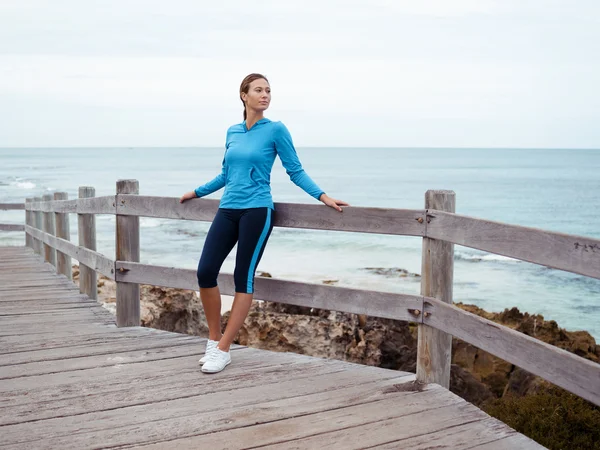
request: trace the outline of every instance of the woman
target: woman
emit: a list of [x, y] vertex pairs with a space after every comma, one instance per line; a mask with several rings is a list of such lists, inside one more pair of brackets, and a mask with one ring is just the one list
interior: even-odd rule
[[[209, 328], [209, 336], [205, 356], [199, 361], [205, 373], [221, 372], [231, 361], [230, 346], [245, 320], [252, 302], [254, 287], [254, 274], [272, 230], [274, 206], [270, 190], [270, 173], [277, 154], [280, 158], [291, 180], [310, 195], [340, 212], [347, 203], [327, 196], [304, 171], [298, 158], [289, 131], [281, 122], [273, 122], [264, 117], [264, 111], [270, 106], [271, 90], [268, 80], [261, 74], [250, 74], [241, 82], [240, 97], [244, 107], [244, 122], [231, 126], [227, 131], [225, 155], [223, 160], [221, 173], [211, 181], [182, 196], [180, 202], [207, 195], [225, 187], [219, 208], [207, 235], [197, 271], [201, 299]], [[217, 277], [223, 262], [234, 246], [238, 242], [234, 275], [235, 285], [235, 295], [228, 324], [222, 335], [220, 324], [221, 299], [217, 281]]]

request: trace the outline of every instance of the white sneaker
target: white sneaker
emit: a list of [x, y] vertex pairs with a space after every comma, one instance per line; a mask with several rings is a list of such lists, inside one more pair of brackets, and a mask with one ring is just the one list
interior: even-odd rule
[[205, 355], [199, 360], [199, 364], [202, 365], [207, 361], [210, 354], [213, 350], [217, 347], [218, 341], [216, 341], [208, 339], [206, 346], [205, 353]]
[[231, 359], [230, 352], [225, 352], [221, 350], [217, 347], [210, 353], [208, 358], [206, 362], [202, 367], [202, 371], [206, 373], [216, 373], [222, 371], [225, 367], [231, 363]]

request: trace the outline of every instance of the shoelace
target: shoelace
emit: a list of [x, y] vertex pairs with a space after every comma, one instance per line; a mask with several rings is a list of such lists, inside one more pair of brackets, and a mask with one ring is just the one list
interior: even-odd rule
[[220, 353], [219, 353], [215, 350], [219, 350], [220, 351], [216, 346], [210, 353], [208, 356], [207, 361], [217, 360], [220, 359]]

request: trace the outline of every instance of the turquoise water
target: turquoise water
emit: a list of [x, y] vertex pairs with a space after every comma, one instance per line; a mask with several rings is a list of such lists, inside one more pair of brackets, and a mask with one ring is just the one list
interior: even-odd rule
[[[429, 189], [448, 189], [456, 192], [456, 211], [460, 214], [600, 239], [600, 150], [323, 148], [307, 148], [297, 150], [307, 172], [330, 196], [348, 201], [351, 205], [396, 208], [423, 208], [425, 191]], [[26, 198], [64, 190], [74, 199], [79, 185], [94, 186], [98, 196], [115, 194], [116, 179], [131, 178], [140, 180], [140, 194], [178, 197], [215, 176], [220, 171], [223, 149], [176, 148], [172, 149], [87, 148], [83, 149], [0, 149], [0, 202], [21, 202]], [[454, 300], [476, 304], [492, 312], [514, 306], [531, 313], [540, 313], [570, 330], [585, 329], [600, 339], [600, 280], [593, 279], [456, 246]], [[420, 274], [421, 242], [420, 238], [287, 229], [275, 229], [259, 267], [276, 277], [314, 282], [335, 278], [339, 285], [397, 292], [418, 293], [420, 282], [410, 279], [391, 278], [367, 272], [366, 267], [401, 268]], [[142, 262], [188, 268], [195, 268], [209, 223], [141, 218]], [[277, 159], [272, 173], [272, 190], [275, 202], [316, 203], [313, 199], [291, 183]], [[110, 256], [114, 255], [114, 216], [98, 216], [98, 250]], [[0, 233], [0, 245], [21, 244], [23, 239], [20, 233]], [[0, 222], [23, 222], [24, 213], [20, 212], [0, 212]], [[234, 256], [234, 251], [222, 266], [224, 271], [233, 272]], [[71, 216], [72, 241], [77, 241], [75, 216]], [[216, 192], [210, 198], [219, 198], [222, 193]]]

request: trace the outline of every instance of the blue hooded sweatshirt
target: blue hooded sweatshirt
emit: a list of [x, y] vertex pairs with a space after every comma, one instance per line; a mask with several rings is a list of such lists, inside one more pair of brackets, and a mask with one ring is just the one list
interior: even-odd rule
[[282, 122], [271, 122], [268, 118], [263, 118], [254, 124], [249, 131], [246, 126], [246, 121], [232, 126], [227, 131], [225, 156], [223, 160], [221, 173], [207, 183], [195, 189], [196, 197], [203, 197], [225, 187], [225, 190], [220, 202], [220, 208], [243, 209], [250, 208], [267, 207], [274, 209], [270, 186], [270, 176], [276, 155], [278, 155], [291, 181], [317, 200], [324, 193], [304, 171], [295, 150], [290, 133]]

